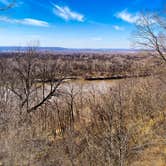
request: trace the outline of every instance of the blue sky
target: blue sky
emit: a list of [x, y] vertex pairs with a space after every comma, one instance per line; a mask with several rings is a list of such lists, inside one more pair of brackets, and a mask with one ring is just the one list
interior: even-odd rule
[[[141, 11], [149, 10], [152, 11], [159, 11], [164, 5], [164, 0], [16, 0], [16, 3], [14, 7], [5, 11], [0, 11], [0, 46], [22, 46], [35, 41], [39, 41], [41, 46], [76, 48], [130, 48], [130, 35], [134, 28], [134, 24], [138, 18]], [[0, 7], [7, 5], [12, 1], [10, 0], [0, 0]]]

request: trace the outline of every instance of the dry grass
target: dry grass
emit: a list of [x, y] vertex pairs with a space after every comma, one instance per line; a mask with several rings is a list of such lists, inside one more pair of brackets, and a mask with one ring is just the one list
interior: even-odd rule
[[[0, 165], [8, 166], [12, 165], [25, 166], [60, 166], [89, 166], [93, 165], [102, 166], [162, 166], [166, 166], [166, 140], [165, 136], [166, 130], [166, 97], [165, 68], [156, 71], [160, 75], [143, 78], [134, 78], [118, 81], [113, 86], [101, 92], [94, 85], [89, 89], [82, 84], [81, 86], [73, 86], [73, 82], [62, 86], [63, 94], [55, 96], [46, 102], [36, 110], [28, 114], [24, 107], [20, 112], [20, 103], [9, 93], [5, 99], [3, 91], [6, 86], [0, 86], [1, 103], [0, 112]], [[33, 94], [31, 100], [38, 100]]]

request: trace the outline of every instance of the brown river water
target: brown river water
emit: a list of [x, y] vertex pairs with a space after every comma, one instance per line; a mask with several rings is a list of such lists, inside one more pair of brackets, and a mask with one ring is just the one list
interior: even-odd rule
[[78, 91], [82, 90], [84, 92], [90, 92], [95, 90], [97, 92], [102, 93], [106, 93], [108, 90], [116, 85], [117, 85], [118, 82], [120, 82], [120, 80], [95, 80], [91, 81], [83, 80], [71, 80], [66, 82], [61, 85], [61, 89], [66, 89], [64, 90], [71, 91], [73, 89], [74, 91]]

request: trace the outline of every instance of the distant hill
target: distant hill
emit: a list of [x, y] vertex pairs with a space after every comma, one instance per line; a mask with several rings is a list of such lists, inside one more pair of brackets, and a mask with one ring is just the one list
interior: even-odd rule
[[[100, 49], [100, 48], [98, 49], [82, 48], [81, 49], [77, 48], [71, 48], [55, 47], [39, 47], [38, 46], [37, 51], [42, 52], [59, 52], [57, 51], [64, 52], [137, 52], [141, 50], [135, 49], [119, 49], [107, 48], [103, 49], [105, 48]], [[0, 47], [0, 51], [1, 53], [4, 52], [12, 52], [25, 51], [29, 48], [28, 47], [24, 47], [10, 46], [12, 47], [7, 46], [5, 47]]]

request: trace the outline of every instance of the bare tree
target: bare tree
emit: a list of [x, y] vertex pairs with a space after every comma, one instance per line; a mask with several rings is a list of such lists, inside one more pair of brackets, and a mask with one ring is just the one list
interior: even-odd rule
[[0, 11], [4, 11], [14, 7], [16, 3], [16, 0], [12, 0], [10, 3], [6, 3], [8, 4], [0, 7]]
[[58, 88], [62, 82], [65, 78], [65, 76], [58, 73], [58, 71], [56, 67], [56, 62], [52, 62], [48, 60], [46, 64], [44, 60], [43, 60], [39, 58], [38, 51], [37, 53], [36, 48], [31, 47], [24, 53], [20, 53], [20, 55], [16, 57], [15, 57], [11, 63], [11, 65], [7, 74], [9, 78], [8, 79], [8, 87], [18, 99], [20, 103], [20, 112], [21, 110], [22, 112], [23, 108], [26, 108], [27, 113], [33, 112], [42, 106], [54, 96], [55, 96]]
[[153, 14], [141, 14], [139, 19], [137, 22], [136, 26], [136, 30], [133, 37], [134, 39], [134, 44], [144, 49], [150, 49], [156, 51], [161, 58], [162, 58], [165, 63], [166, 61], [166, 55], [165, 57], [166, 51], [166, 18], [164, 17], [160, 17], [159, 15]]

